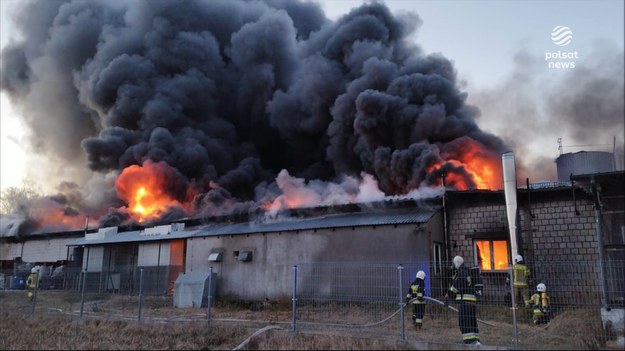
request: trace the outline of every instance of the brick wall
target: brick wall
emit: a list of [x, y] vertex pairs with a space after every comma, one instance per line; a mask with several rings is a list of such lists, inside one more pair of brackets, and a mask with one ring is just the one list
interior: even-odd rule
[[[532, 190], [530, 204], [526, 195], [520, 191], [518, 198], [519, 216], [517, 226], [519, 230], [520, 242], [519, 251], [532, 271], [532, 284], [545, 283], [555, 303], [596, 304], [601, 303], [601, 289], [598, 244], [592, 199], [582, 193], [576, 194], [577, 216], [571, 190], [566, 189]], [[450, 249], [450, 258], [460, 254], [471, 266], [476, 263], [473, 244], [475, 238], [509, 239], [504, 192], [466, 192], [462, 194], [451, 194], [447, 203], [447, 218]], [[505, 291], [505, 287], [492, 287], [496, 291]]]

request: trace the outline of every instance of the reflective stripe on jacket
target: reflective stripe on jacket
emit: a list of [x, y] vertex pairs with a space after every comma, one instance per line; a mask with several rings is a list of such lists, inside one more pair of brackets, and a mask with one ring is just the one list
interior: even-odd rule
[[414, 304], [424, 304], [425, 300], [423, 299], [425, 291], [425, 287], [424, 280], [416, 278], [414, 282], [412, 282], [407, 295], [407, 298], [411, 299], [416, 298], [418, 298], [411, 302]]
[[477, 301], [477, 298], [475, 294], [475, 288], [470, 274], [470, 270], [463, 265], [461, 265], [458, 270], [456, 275], [453, 278], [452, 284], [449, 289], [452, 292], [456, 294], [456, 301]]

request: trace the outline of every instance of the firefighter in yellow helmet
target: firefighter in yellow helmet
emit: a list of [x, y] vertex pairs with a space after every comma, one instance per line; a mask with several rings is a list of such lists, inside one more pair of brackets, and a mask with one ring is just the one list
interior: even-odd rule
[[27, 295], [29, 299], [33, 299], [34, 292], [38, 287], [40, 279], [39, 275], [39, 271], [40, 267], [36, 266], [31, 269], [31, 272], [27, 279], [26, 283], [27, 287]]
[[[521, 255], [517, 255], [514, 260], [515, 262], [513, 266], [513, 284], [516, 301], [519, 306], [522, 300], [526, 308], [529, 306], [529, 290], [528, 283], [530, 271], [527, 267], [523, 262], [523, 258]], [[507, 282], [508, 284], [510, 277], [508, 277]]]
[[530, 303], [533, 309], [533, 324], [544, 324], [549, 322], [550, 318], [550, 312], [549, 297], [547, 293], [546, 285], [543, 283], [539, 283], [536, 288], [536, 292], [532, 295], [530, 299]]
[[407, 302], [410, 302], [412, 300], [413, 309], [412, 320], [416, 330], [420, 330], [422, 326], [423, 322], [423, 318], [425, 309], [425, 302], [424, 298], [425, 294], [425, 271], [417, 271], [415, 279], [410, 286], [406, 298]]

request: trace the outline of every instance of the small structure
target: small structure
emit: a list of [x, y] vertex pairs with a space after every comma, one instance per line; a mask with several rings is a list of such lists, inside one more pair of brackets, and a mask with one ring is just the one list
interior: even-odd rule
[[209, 280], [209, 273], [201, 272], [194, 273], [180, 274], [176, 280], [174, 286], [174, 297], [173, 299], [175, 308], [202, 307], [207, 307], [209, 292], [210, 290], [211, 301], [214, 301], [217, 275], [213, 273]]

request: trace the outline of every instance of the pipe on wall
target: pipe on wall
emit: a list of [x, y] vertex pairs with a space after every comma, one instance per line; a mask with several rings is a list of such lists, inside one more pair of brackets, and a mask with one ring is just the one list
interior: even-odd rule
[[511, 152], [506, 152], [502, 154], [502, 164], [503, 174], [504, 190], [509, 231], [510, 235], [511, 257], [515, 257], [518, 253], [516, 220], [517, 216], [517, 198], [516, 175], [516, 171], [514, 154]]

